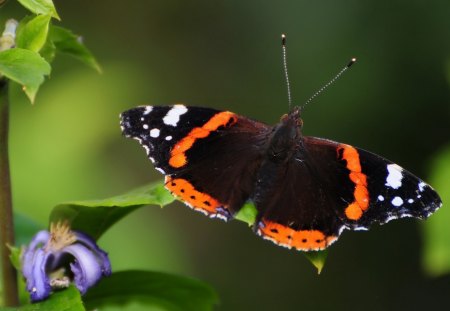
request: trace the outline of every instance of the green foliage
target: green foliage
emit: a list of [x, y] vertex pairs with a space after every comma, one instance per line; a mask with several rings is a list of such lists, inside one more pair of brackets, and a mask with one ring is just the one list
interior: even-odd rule
[[213, 310], [213, 306], [218, 303], [218, 297], [214, 290], [209, 286], [197, 280], [164, 273], [143, 271], [123, 271], [114, 273], [109, 277], [104, 279], [87, 293], [84, 299], [87, 309], [92, 310], [96, 308], [101, 308], [110, 305], [118, 305], [122, 306], [130, 302], [137, 302], [150, 306], [156, 306], [168, 311], [202, 311]]
[[92, 54], [82, 43], [79, 36], [74, 35], [71, 31], [61, 27], [51, 25], [51, 17], [60, 19], [51, 0], [18, 0], [21, 4], [35, 14], [37, 15], [33, 17], [26, 17], [21, 21], [16, 33], [16, 48], [1, 52], [0, 59], [0, 74], [22, 85], [24, 91], [32, 103], [40, 86], [44, 81], [44, 75], [49, 75], [51, 70], [49, 63], [52, 62], [57, 51], [68, 54], [80, 60], [89, 66], [100, 72], [101, 68]]
[[0, 52], [0, 73], [6, 77], [22, 85], [24, 91], [32, 103], [34, 102], [35, 96], [40, 86], [44, 81], [44, 76], [50, 74], [51, 68], [49, 64], [37, 53], [29, 50], [18, 48], [14, 48]]
[[97, 71], [101, 73], [101, 68], [96, 60], [90, 51], [82, 43], [81, 37], [74, 34], [69, 30], [62, 27], [56, 26], [51, 27], [51, 39], [54, 44], [56, 48], [59, 52], [65, 53], [78, 59]]
[[22, 21], [17, 30], [16, 39], [16, 47], [30, 50], [35, 52], [39, 52], [47, 41], [47, 37], [49, 28], [49, 24], [51, 19], [51, 15], [39, 15], [29, 20], [25, 19]]
[[102, 200], [81, 201], [77, 201], [60, 204], [53, 209], [50, 216], [50, 222], [68, 221], [73, 229], [80, 230], [88, 234], [97, 239], [111, 226], [126, 215], [140, 207], [147, 205], [158, 205], [162, 207], [174, 201], [174, 198], [168, 192], [163, 185], [158, 183], [140, 188], [126, 194]]
[[443, 207], [439, 210], [426, 221], [423, 226], [424, 230], [424, 242], [423, 261], [426, 271], [433, 276], [439, 276], [450, 272], [450, 245], [449, 241], [450, 235], [450, 210], [448, 204], [450, 200], [450, 146], [440, 152], [435, 160], [432, 171], [432, 175], [430, 181], [436, 188], [443, 202]]
[[23, 6], [35, 14], [50, 15], [55, 18], [59, 20], [60, 20], [60, 18], [57, 12], [52, 0], [18, 0]]

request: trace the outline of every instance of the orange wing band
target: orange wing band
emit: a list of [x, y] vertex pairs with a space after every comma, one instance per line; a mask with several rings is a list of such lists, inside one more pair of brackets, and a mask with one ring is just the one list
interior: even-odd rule
[[237, 122], [237, 118], [235, 114], [227, 111], [216, 114], [207, 122], [201, 127], [197, 127], [192, 129], [187, 136], [182, 139], [172, 148], [171, 152], [171, 156], [169, 160], [169, 165], [175, 168], [179, 168], [185, 166], [187, 163], [186, 151], [190, 149], [193, 145], [197, 139], [205, 138], [209, 136], [211, 132], [216, 130], [222, 126], [226, 127], [234, 124]]
[[181, 178], [172, 178], [168, 176], [166, 178], [166, 188], [174, 195], [184, 202], [193, 209], [201, 212], [208, 216], [213, 215], [223, 215], [222, 219], [223, 218], [228, 218], [226, 211], [226, 207], [220, 202], [209, 195], [196, 190], [192, 184], [186, 180]]
[[347, 161], [347, 165], [346, 166], [350, 171], [349, 177], [355, 185], [354, 194], [354, 202], [351, 203], [346, 207], [345, 212], [346, 217], [351, 220], [357, 220], [361, 218], [364, 212], [368, 209], [369, 205], [369, 195], [367, 187], [367, 176], [362, 172], [361, 168], [361, 164], [358, 151], [353, 147], [349, 145], [341, 144], [338, 148], [338, 152], [342, 150], [342, 159]]
[[275, 222], [267, 221], [263, 221], [263, 223], [260, 227], [258, 233], [265, 238], [281, 246], [289, 248], [294, 248], [301, 251], [315, 251], [322, 250], [326, 248], [335, 241], [337, 240], [337, 236], [326, 236], [321, 230], [295, 230]]

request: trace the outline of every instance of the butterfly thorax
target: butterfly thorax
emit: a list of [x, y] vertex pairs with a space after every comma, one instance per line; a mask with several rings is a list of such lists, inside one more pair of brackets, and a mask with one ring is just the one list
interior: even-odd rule
[[298, 143], [301, 136], [301, 131], [302, 121], [299, 116], [299, 109], [295, 109], [288, 114], [282, 116], [280, 123], [274, 126], [268, 142], [267, 155], [272, 162], [283, 163], [289, 160], [298, 148]]

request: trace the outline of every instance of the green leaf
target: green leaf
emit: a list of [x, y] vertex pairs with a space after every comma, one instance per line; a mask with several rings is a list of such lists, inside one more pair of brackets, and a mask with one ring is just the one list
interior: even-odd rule
[[49, 75], [51, 70], [50, 65], [37, 53], [29, 50], [18, 48], [14, 48], [0, 52], [0, 74], [22, 85], [24, 91], [32, 103], [34, 102], [35, 96], [40, 86], [44, 81], [44, 75]]
[[235, 216], [235, 219], [242, 221], [246, 223], [250, 226], [251, 226], [255, 223], [257, 214], [257, 210], [253, 203], [247, 202], [239, 211]]
[[327, 258], [328, 252], [328, 250], [325, 250], [321, 251], [314, 251], [306, 252], [304, 253], [308, 260], [316, 267], [318, 274], [320, 274], [325, 264]]
[[101, 68], [96, 60], [90, 51], [86, 47], [82, 42], [81, 37], [74, 34], [69, 30], [61, 27], [56, 26], [52, 26], [50, 32], [51, 39], [56, 47], [57, 51], [70, 55], [78, 59], [97, 71], [101, 73]]
[[163, 184], [159, 183], [143, 187], [123, 195], [118, 196], [102, 200], [78, 201], [64, 203], [56, 206], [52, 211], [50, 217], [50, 222], [68, 221], [73, 229], [80, 230], [90, 235], [96, 240], [111, 226], [116, 222], [138, 208], [147, 205], [158, 205], [162, 207], [174, 201], [173, 196], [165, 189]]
[[46, 42], [48, 33], [51, 16], [49, 15], [39, 15], [23, 24], [22, 23], [18, 29], [16, 39], [16, 46], [20, 48], [31, 50], [35, 52], [39, 52]]
[[[246, 223], [251, 226], [255, 223], [257, 215], [257, 210], [253, 203], [247, 202], [239, 211], [235, 216], [235, 219], [242, 221]], [[307, 259], [314, 265], [318, 272], [320, 274], [325, 264], [326, 259], [328, 254], [327, 249], [323, 251], [318, 251], [304, 252]]]
[[48, 36], [47, 39], [47, 40], [44, 45], [41, 49], [40, 51], [40, 55], [49, 63], [50, 63], [54, 60], [56, 52], [56, 48], [53, 42], [53, 40], [52, 42]]
[[110, 277], [102, 279], [97, 286], [89, 290], [84, 299], [87, 309], [91, 310], [100, 309], [108, 305], [117, 305], [122, 306], [130, 302], [138, 302], [149, 306], [158, 307], [164, 310], [171, 311], [202, 311], [213, 310], [213, 306], [218, 303], [218, 297], [215, 291], [208, 285], [197, 280], [179, 276], [156, 272], [142, 271], [123, 271], [114, 273]]
[[21, 269], [21, 264], [20, 259], [22, 251], [20, 248], [16, 247], [9, 247], [10, 251], [10, 260], [13, 265], [16, 269], [20, 271]]
[[18, 0], [18, 2], [22, 4], [22, 5], [33, 13], [36, 14], [50, 15], [55, 18], [59, 20], [60, 20], [60, 18], [57, 12], [52, 0]]
[[0, 310], [5, 311], [84, 311], [86, 310], [83, 305], [79, 291], [72, 285], [68, 288], [60, 291], [55, 292], [47, 299], [42, 302], [24, 305], [20, 307], [14, 308], [1, 308]]
[[425, 269], [430, 275], [438, 276], [450, 273], [450, 208], [447, 206], [450, 201], [450, 146], [449, 146], [437, 156], [434, 162], [430, 182], [441, 196], [444, 206], [433, 215], [423, 224], [424, 232], [423, 262]]

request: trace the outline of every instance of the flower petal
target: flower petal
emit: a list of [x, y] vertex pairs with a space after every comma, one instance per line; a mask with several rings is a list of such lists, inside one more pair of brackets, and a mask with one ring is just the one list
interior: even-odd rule
[[75, 284], [81, 293], [84, 294], [88, 288], [94, 285], [101, 278], [102, 274], [102, 270], [97, 258], [94, 253], [84, 246], [79, 244], [72, 244], [64, 249], [65, 252], [69, 253], [75, 257], [75, 262], [70, 264], [71, 269], [74, 274], [74, 280]]
[[77, 238], [77, 242], [82, 244], [91, 249], [98, 258], [101, 266], [102, 274], [103, 276], [107, 276], [111, 275], [111, 266], [109, 258], [107, 253], [101, 249], [91, 237], [86, 234], [79, 231], [73, 231], [75, 234]]
[[50, 235], [48, 231], [42, 230], [37, 233], [32, 240], [22, 255], [21, 259], [22, 265], [22, 272], [25, 278], [28, 279], [32, 274], [33, 268], [33, 264], [36, 248], [39, 244], [41, 244], [45, 245], [49, 239]]
[[45, 270], [46, 264], [49, 254], [41, 249], [37, 249], [31, 262], [26, 262], [25, 265], [31, 265], [32, 274], [26, 277], [27, 289], [30, 294], [31, 300], [33, 302], [42, 300], [46, 298], [50, 295], [51, 289], [47, 275]]

